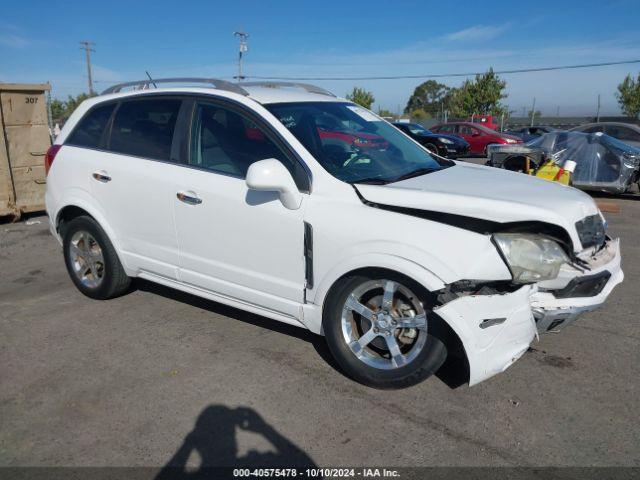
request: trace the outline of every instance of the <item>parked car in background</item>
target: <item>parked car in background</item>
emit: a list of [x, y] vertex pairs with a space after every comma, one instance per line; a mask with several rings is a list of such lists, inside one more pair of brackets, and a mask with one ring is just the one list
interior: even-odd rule
[[453, 135], [438, 134], [432, 132], [419, 124], [413, 123], [396, 122], [392, 124], [424, 146], [428, 150], [443, 157], [454, 159], [465, 155], [469, 152], [470, 146], [468, 142], [461, 138]]
[[560, 130], [550, 126], [540, 125], [535, 126], [522, 127], [515, 129], [510, 129], [502, 133], [504, 133], [515, 136], [521, 138], [523, 142], [527, 142], [543, 135], [552, 132]]
[[567, 161], [575, 162], [575, 169], [571, 175], [571, 185], [582, 190], [599, 191], [610, 193], [626, 193], [640, 178], [640, 149], [609, 136], [600, 132], [589, 134], [578, 132], [556, 131], [537, 138], [523, 145], [495, 145], [490, 147], [487, 165], [514, 171], [524, 172], [536, 169], [550, 159], [562, 169]]
[[440, 134], [448, 134], [457, 136], [467, 141], [470, 145], [470, 154], [487, 156], [487, 146], [497, 144], [513, 144], [522, 143], [521, 138], [512, 135], [501, 133], [478, 124], [469, 122], [451, 122], [444, 124], [439, 124], [431, 128], [431, 131]]
[[600, 122], [598, 123], [591, 123], [579, 126], [572, 129], [569, 131], [574, 131], [588, 133], [593, 133], [602, 132], [621, 141], [633, 146], [640, 147], [640, 126], [634, 124], [618, 122]]
[[357, 130], [357, 126], [338, 121], [334, 117], [327, 115], [321, 115], [316, 120], [316, 125], [318, 129], [319, 135], [325, 145], [343, 146], [348, 145], [361, 149], [384, 149], [388, 148], [389, 144], [385, 139], [378, 135]]

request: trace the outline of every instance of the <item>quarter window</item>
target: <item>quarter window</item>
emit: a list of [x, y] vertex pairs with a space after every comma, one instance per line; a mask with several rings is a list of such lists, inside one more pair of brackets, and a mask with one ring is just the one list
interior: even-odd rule
[[114, 103], [95, 107], [90, 110], [82, 119], [72, 133], [66, 143], [77, 146], [92, 148], [97, 148], [101, 147], [101, 141], [103, 133], [108, 123], [116, 104]]
[[197, 104], [192, 127], [191, 152], [189, 159], [189, 165], [221, 173], [244, 178], [250, 165], [257, 161], [272, 158], [280, 160], [290, 171], [296, 179], [295, 168], [284, 153], [267, 136], [263, 130], [250, 120], [233, 111], [218, 105], [208, 104]]
[[160, 160], [169, 160], [177, 116], [182, 102], [177, 99], [164, 99], [154, 98], [150, 99], [124, 101], [116, 113], [113, 125], [109, 147], [113, 151], [130, 155]]

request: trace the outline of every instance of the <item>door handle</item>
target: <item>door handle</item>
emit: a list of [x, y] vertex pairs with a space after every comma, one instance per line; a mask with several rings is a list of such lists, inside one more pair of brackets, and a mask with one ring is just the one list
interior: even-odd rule
[[111, 178], [105, 171], [101, 170], [102, 171], [97, 171], [92, 174], [92, 176], [94, 179], [103, 183], [106, 183], [112, 180]]
[[198, 205], [202, 203], [202, 199], [198, 198], [195, 193], [191, 192], [178, 192], [176, 195], [178, 199], [179, 200], [185, 203], [192, 205]]

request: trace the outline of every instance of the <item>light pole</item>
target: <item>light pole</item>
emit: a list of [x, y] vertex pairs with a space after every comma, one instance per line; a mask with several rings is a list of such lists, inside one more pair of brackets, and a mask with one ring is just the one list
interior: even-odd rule
[[91, 47], [95, 45], [95, 43], [88, 41], [81, 41], [80, 44], [82, 45], [81, 49], [85, 50], [86, 58], [86, 62], [88, 78], [89, 95], [93, 95], [94, 93], [93, 87], [92, 72], [90, 60], [90, 53], [91, 51], [95, 52], [95, 50]]
[[242, 64], [243, 54], [248, 51], [247, 39], [249, 35], [242, 31], [237, 31], [233, 34], [239, 38], [239, 44], [238, 67], [238, 74], [236, 78], [240, 81], [244, 78], [242, 71]]

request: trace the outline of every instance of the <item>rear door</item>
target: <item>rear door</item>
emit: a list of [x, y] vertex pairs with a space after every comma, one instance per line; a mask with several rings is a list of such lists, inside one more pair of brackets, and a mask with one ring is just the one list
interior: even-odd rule
[[[269, 130], [258, 124], [259, 120], [243, 108], [225, 101], [205, 99], [194, 101], [186, 165], [174, 179], [173, 201], [180, 255], [180, 281], [219, 294], [297, 318], [305, 287], [304, 238], [303, 213], [307, 196], [298, 210], [289, 210], [282, 205], [276, 192], [253, 191], [247, 188], [245, 178], [248, 167], [257, 161], [274, 157], [281, 161], [299, 181], [304, 173], [301, 166]], [[298, 181], [299, 188], [304, 189], [304, 182]]]
[[109, 117], [105, 131], [100, 141], [100, 149], [78, 149], [74, 153], [90, 164], [87, 173], [90, 177], [91, 191], [99, 208], [113, 230], [121, 251], [122, 259], [129, 268], [173, 279], [177, 278], [179, 256], [173, 216], [174, 174], [177, 147], [174, 143], [174, 134], [182, 103], [181, 98], [162, 96], [145, 95], [106, 105], [99, 105], [90, 111], [85, 118], [94, 122], [83, 120], [70, 136], [68, 143], [74, 145], [89, 144], [91, 135], [96, 135], [105, 117]]

